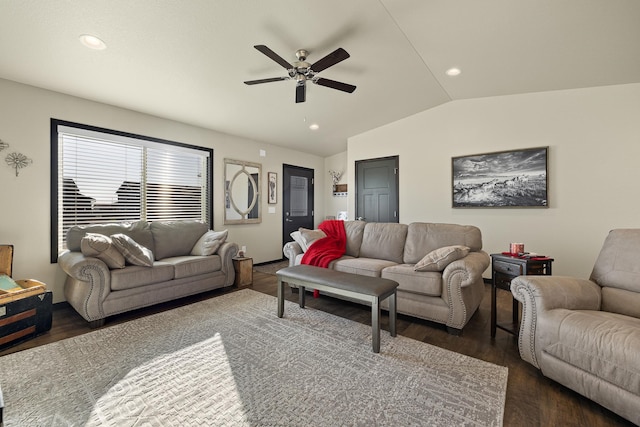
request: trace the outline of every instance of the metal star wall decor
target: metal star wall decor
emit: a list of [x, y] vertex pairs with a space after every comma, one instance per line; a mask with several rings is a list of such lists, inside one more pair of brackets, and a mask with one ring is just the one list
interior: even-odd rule
[[13, 152], [6, 156], [5, 160], [7, 164], [15, 169], [16, 176], [19, 176], [19, 169], [26, 167], [32, 163], [32, 159], [30, 159], [25, 155], [21, 153]]

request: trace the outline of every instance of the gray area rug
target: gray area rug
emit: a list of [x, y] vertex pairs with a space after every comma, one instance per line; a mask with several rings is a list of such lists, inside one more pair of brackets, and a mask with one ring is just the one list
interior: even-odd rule
[[286, 302], [284, 319], [276, 318], [276, 298], [246, 289], [0, 358], [0, 379], [5, 401], [5, 426], [173, 426], [194, 425], [217, 426], [450, 426], [502, 426], [508, 369], [400, 336], [392, 338], [386, 330], [381, 333], [381, 354], [371, 352], [371, 327], [312, 309], [301, 309], [295, 303]]

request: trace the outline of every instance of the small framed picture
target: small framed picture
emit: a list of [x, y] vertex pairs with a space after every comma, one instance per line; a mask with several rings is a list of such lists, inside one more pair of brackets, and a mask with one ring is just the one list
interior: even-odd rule
[[268, 190], [267, 194], [268, 204], [277, 204], [277, 173], [273, 172], [268, 172]]

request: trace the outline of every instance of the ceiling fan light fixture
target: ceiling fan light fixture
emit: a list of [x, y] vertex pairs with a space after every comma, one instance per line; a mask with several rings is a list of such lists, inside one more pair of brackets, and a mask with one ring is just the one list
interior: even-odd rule
[[447, 76], [453, 77], [457, 76], [461, 74], [461, 70], [460, 69], [456, 67], [452, 67], [445, 72]]
[[326, 87], [349, 93], [353, 93], [356, 88], [356, 86], [325, 78], [317, 77], [318, 73], [341, 62], [351, 56], [343, 49], [339, 48], [312, 64], [305, 61], [308, 53], [305, 49], [299, 49], [296, 53], [297, 61], [292, 64], [280, 56], [265, 45], [254, 45], [254, 48], [287, 70], [287, 77], [281, 77], [244, 81], [245, 85], [253, 85], [291, 79], [296, 80], [296, 92], [295, 103], [302, 103], [306, 101], [306, 83], [308, 79], [315, 84]]
[[95, 36], [87, 34], [83, 34], [79, 36], [80, 42], [86, 47], [95, 50], [102, 50], [106, 49], [106, 44], [99, 38]]

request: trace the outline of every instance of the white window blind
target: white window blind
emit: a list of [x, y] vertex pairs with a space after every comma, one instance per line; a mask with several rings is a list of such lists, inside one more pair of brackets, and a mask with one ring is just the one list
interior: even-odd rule
[[65, 236], [68, 229], [73, 226], [138, 220], [143, 219], [151, 222], [161, 220], [197, 220], [210, 223], [210, 187], [211, 150], [140, 138], [58, 124], [57, 131], [57, 252], [66, 248]]

